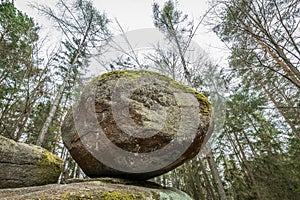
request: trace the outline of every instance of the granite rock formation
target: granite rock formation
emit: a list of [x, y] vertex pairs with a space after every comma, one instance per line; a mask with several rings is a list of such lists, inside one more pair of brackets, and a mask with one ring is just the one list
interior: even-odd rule
[[78, 101], [67, 114], [62, 129], [63, 140], [71, 155], [88, 177], [111, 177], [146, 180], [170, 171], [196, 155], [212, 133], [212, 106], [205, 96], [195, 90], [158, 73], [141, 70], [137, 71], [126, 70], [106, 73], [93, 79], [84, 89]]
[[41, 200], [45, 199], [49, 200], [78, 199], [111, 200], [162, 200], [160, 199], [169, 200], [191, 200], [191, 198], [185, 193], [173, 188], [165, 188], [150, 182], [132, 182], [120, 179], [116, 179], [108, 178], [110, 179], [105, 179], [101, 179], [93, 180], [76, 180], [71, 183], [65, 184], [53, 184], [42, 186], [28, 187], [24, 188], [8, 189], [0, 189], [0, 199], [13, 200], [26, 200], [30, 199], [35, 200]]
[[30, 145], [23, 143], [16, 142], [7, 138], [0, 136], [0, 188], [12, 188], [19, 187], [34, 186], [48, 184], [57, 182], [62, 169], [62, 160], [56, 156], [52, 154], [45, 149], [34, 145]]

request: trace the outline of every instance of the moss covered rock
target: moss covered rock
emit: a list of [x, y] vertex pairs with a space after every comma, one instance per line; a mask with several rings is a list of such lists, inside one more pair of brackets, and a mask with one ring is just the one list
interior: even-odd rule
[[65, 119], [62, 129], [62, 136], [65, 144], [72, 156], [87, 175], [91, 177], [114, 177], [145, 180], [165, 173], [175, 168], [196, 155], [212, 132], [212, 106], [206, 97], [197, 91], [158, 73], [140, 70], [126, 70], [106, 73], [94, 79], [87, 85], [78, 101], [69, 112]]
[[23, 188], [13, 189], [4, 189], [0, 190], [0, 199], [12, 199], [17, 200], [26, 199], [37, 199], [41, 200], [46, 199], [70, 199], [74, 200], [78, 199], [111, 200], [192, 200], [189, 196], [183, 192], [173, 188], [166, 188], [150, 182], [138, 182], [119, 179], [105, 178], [100, 179], [90, 180], [74, 180], [70, 183], [60, 185], [56, 184], [41, 186]]
[[12, 140], [0, 136], [0, 188], [6, 188], [21, 187], [41, 185], [45, 184], [56, 183], [61, 172], [62, 166], [62, 160], [41, 147], [16, 142]]

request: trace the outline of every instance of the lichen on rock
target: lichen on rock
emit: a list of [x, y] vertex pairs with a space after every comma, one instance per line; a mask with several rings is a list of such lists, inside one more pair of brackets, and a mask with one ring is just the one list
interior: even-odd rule
[[165, 173], [177, 167], [197, 155], [206, 140], [212, 132], [212, 105], [205, 96], [197, 91], [185, 85], [158, 73], [144, 70], [124, 70], [106, 73], [93, 79], [84, 90], [79, 100], [67, 114], [62, 129], [62, 136], [64, 143], [72, 156], [86, 174], [91, 177], [115, 177], [145, 180]]
[[142, 181], [142, 182], [108, 178], [100, 178], [93, 180], [85, 180], [81, 179], [72, 181], [72, 183], [64, 184], [53, 184], [49, 185], [32, 187], [11, 189], [4, 189], [0, 190], [0, 199], [27, 200], [27, 199], [38, 200], [48, 199], [49, 200], [76, 200], [83, 199], [106, 200], [192, 200], [187, 194], [176, 189], [163, 187], [151, 182]]
[[62, 170], [62, 160], [57, 156], [52, 154], [45, 149], [38, 146], [22, 143], [16, 142], [7, 138], [0, 136], [0, 188], [6, 188], [21, 187], [41, 185], [45, 184], [56, 183], [60, 174]]

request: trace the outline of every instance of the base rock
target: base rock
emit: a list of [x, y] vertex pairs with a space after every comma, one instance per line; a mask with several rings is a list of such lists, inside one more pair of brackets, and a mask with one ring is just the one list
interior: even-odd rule
[[56, 184], [23, 188], [13, 189], [4, 189], [0, 190], [0, 199], [7, 200], [12, 200], [10, 199], [18, 200], [37, 199], [41, 200], [45, 199], [49, 200], [53, 199], [57, 200], [64, 199], [77, 199], [110, 200], [182, 200], [192, 200], [186, 193], [173, 188], [168, 188], [162, 187], [154, 183], [150, 182], [137, 182], [120, 179], [106, 178], [100, 178], [102, 179], [80, 180], [74, 180], [70, 183], [66, 184]]

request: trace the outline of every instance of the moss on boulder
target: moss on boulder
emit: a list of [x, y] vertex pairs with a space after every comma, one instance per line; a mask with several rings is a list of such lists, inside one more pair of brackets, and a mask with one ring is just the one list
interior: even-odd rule
[[37, 199], [42, 200], [46, 199], [67, 200], [65, 199], [78, 200], [88, 199], [101, 200], [192, 200], [189, 196], [183, 192], [173, 188], [165, 188], [151, 182], [141, 182], [109, 178], [98, 178], [100, 179], [80, 180], [74, 180], [66, 184], [53, 184], [49, 185], [32, 187], [13, 189], [4, 189], [0, 190], [0, 199], [5, 199], [9, 200], [11, 199], [18, 200]]
[[78, 101], [67, 114], [62, 127], [62, 137], [65, 145], [74, 159], [85, 173], [91, 178], [104, 177], [113, 177], [144, 180], [163, 174], [179, 166], [196, 155], [212, 133], [212, 105], [203, 94], [187, 86], [159, 73], [142, 70], [124, 70], [109, 72], [93, 79], [84, 90]]
[[6, 188], [21, 187], [41, 185], [53, 183], [57, 182], [62, 169], [62, 160], [57, 156], [52, 154], [45, 149], [38, 146], [22, 143], [16, 142], [7, 138], [0, 136], [0, 188]]

